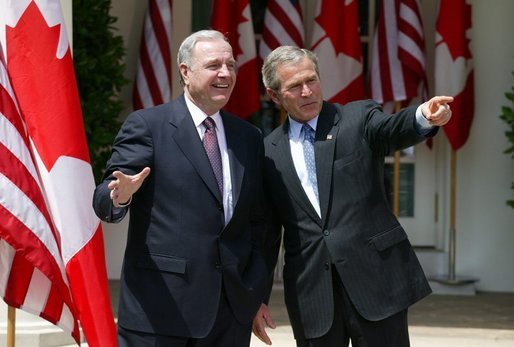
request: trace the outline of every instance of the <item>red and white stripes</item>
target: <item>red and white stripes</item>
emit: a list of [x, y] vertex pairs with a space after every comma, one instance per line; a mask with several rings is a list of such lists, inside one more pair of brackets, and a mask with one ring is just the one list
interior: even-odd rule
[[0, 47], [3, 51], [0, 70], [0, 231], [1, 282], [0, 288], [3, 299], [10, 305], [38, 315], [70, 332], [77, 342], [80, 340], [78, 324], [79, 320], [89, 346], [116, 347], [116, 331], [108, 291], [102, 231], [99, 219], [95, 216], [91, 203], [95, 186], [89, 156], [75, 74], [63, 16], [58, 0], [18, 1], [0, 0], [0, 6], [3, 10], [0, 22]]
[[71, 298], [61, 254], [59, 236], [53, 225], [45, 200], [30, 148], [30, 144], [20, 112], [3, 63], [1, 61], [0, 66], [0, 241], [0, 296], [10, 305], [43, 317], [78, 338], [78, 329], [77, 318]]
[[172, 84], [171, 83], [171, 52], [172, 18], [172, 0], [149, 0], [148, 10], [145, 18], [143, 34], [141, 40], [139, 61], [137, 67], [137, 73], [133, 91], [133, 105], [134, 109], [138, 109], [145, 108], [171, 101]]
[[269, 53], [276, 48], [282, 45], [291, 45], [300, 47], [304, 47], [304, 30], [302, 13], [300, 5], [298, 0], [269, 0], [265, 14], [262, 38], [259, 48], [259, 55], [263, 61]]
[[390, 101], [408, 101], [418, 96], [425, 98], [426, 94], [426, 68], [424, 35], [418, 0], [382, 0], [380, 8], [380, 14], [373, 43], [373, 53], [371, 71], [371, 90], [372, 98], [381, 104]]

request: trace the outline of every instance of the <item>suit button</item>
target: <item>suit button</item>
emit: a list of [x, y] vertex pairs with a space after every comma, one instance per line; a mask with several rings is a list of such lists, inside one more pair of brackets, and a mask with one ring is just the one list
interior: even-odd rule
[[221, 270], [221, 263], [219, 262], [215, 262], [215, 268], [219, 270], [220, 268]]
[[330, 268], [330, 266], [328, 262], [325, 262], [324, 267], [324, 268], [327, 272]]
[[218, 205], [218, 209], [219, 211], [223, 211], [223, 205]]
[[327, 230], [324, 230], [323, 233], [326, 237], [327, 236], [331, 233]]

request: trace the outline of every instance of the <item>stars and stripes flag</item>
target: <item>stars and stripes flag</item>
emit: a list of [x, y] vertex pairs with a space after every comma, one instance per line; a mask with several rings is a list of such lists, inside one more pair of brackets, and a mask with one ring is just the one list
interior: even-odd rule
[[133, 108], [138, 109], [145, 108], [161, 104], [170, 101], [172, 96], [171, 48], [172, 24], [172, 0], [149, 0], [147, 12], [145, 18], [143, 32], [140, 45], [140, 52], [133, 92]]
[[300, 47], [304, 47], [304, 31], [302, 11], [298, 0], [268, 0], [267, 7], [265, 12], [262, 36], [259, 47], [259, 55], [262, 61], [266, 58], [269, 53], [276, 48], [283, 45], [288, 45]]
[[440, 0], [436, 28], [435, 71], [435, 94], [453, 96], [455, 100], [451, 103], [452, 113], [452, 120], [443, 127], [453, 150], [457, 150], [463, 146], [468, 139], [474, 114], [474, 79], [472, 55], [470, 48], [470, 33], [472, 25], [471, 18], [471, 6], [466, 0]]
[[374, 100], [382, 104], [392, 101], [401, 101], [405, 104], [418, 97], [422, 100], [426, 99], [427, 89], [425, 42], [422, 21], [420, 13], [418, 0], [382, 0], [380, 6], [380, 12], [373, 43], [371, 70], [371, 95]]
[[240, 117], [247, 119], [260, 108], [259, 74], [258, 59], [256, 49], [252, 18], [250, 5], [248, 0], [214, 0], [213, 3], [211, 19], [211, 27], [226, 35], [232, 47], [234, 58], [236, 59], [238, 68], [237, 77], [237, 84], [233, 91], [230, 99], [224, 109], [235, 114]]
[[359, 28], [358, 1], [354, 0], [322, 0], [318, 2], [314, 24], [311, 50], [317, 54], [320, 64], [320, 76], [324, 97], [331, 102], [346, 103], [353, 100], [362, 99], [365, 95], [362, 49], [360, 41]]
[[0, 294], [7, 304], [40, 316], [68, 332], [80, 343], [79, 321], [89, 346], [116, 346], [116, 332], [108, 291], [102, 230], [91, 205], [95, 185], [91, 168], [70, 49], [59, 0], [0, 0], [2, 15], [0, 19], [0, 169]]

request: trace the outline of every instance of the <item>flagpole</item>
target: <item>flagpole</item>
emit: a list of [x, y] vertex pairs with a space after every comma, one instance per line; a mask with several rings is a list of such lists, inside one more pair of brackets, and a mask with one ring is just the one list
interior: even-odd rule
[[449, 236], [449, 252], [448, 275], [439, 275], [430, 277], [430, 280], [433, 280], [442, 284], [451, 285], [463, 285], [475, 283], [479, 280], [476, 278], [465, 276], [457, 276], [456, 273], [456, 186], [457, 156], [456, 151], [451, 149], [450, 166], [451, 170], [450, 175], [450, 203]]
[[453, 282], [456, 278], [455, 272], [456, 262], [456, 196], [456, 151], [452, 149], [451, 154], [451, 171], [450, 202], [450, 209], [449, 242], [449, 266], [448, 279]]
[[8, 312], [7, 333], [7, 346], [5, 347], [15, 347], [15, 329], [16, 313], [16, 309], [8, 304]]

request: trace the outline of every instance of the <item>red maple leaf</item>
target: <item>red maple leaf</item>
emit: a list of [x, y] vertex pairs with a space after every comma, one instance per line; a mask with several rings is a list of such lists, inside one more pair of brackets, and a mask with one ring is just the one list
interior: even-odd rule
[[7, 65], [15, 93], [30, 136], [47, 169], [50, 170], [60, 156], [70, 156], [89, 162], [89, 157], [82, 118], [79, 96], [69, 46], [64, 57], [59, 59], [56, 55], [60, 36], [61, 25], [49, 27], [35, 2], [31, 2], [26, 10], [14, 28], [7, 26], [6, 31]]
[[239, 44], [240, 35], [238, 31], [239, 24], [240, 25], [248, 20], [243, 16], [243, 12], [246, 6], [250, 6], [248, 0], [219, 0], [214, 2], [211, 24], [213, 29], [217, 30], [226, 35], [233, 49], [233, 55], [236, 59], [243, 52]]
[[467, 4], [465, 0], [456, 1], [456, 0], [440, 1], [440, 8], [437, 23], [437, 31], [442, 37], [442, 42], [446, 42], [447, 45], [454, 60], [461, 56], [467, 59], [471, 59], [472, 57], [470, 49], [470, 40], [466, 37], [466, 33], [471, 27], [471, 5]]
[[359, 38], [359, 29], [358, 3], [354, 0], [347, 4], [347, 1], [341, 0], [322, 0], [320, 13], [315, 20], [324, 30], [326, 35], [317, 42], [312, 45], [312, 50], [320, 42], [327, 37], [331, 40], [336, 51], [336, 54], [341, 53], [350, 56], [359, 61], [361, 60], [361, 50]]

